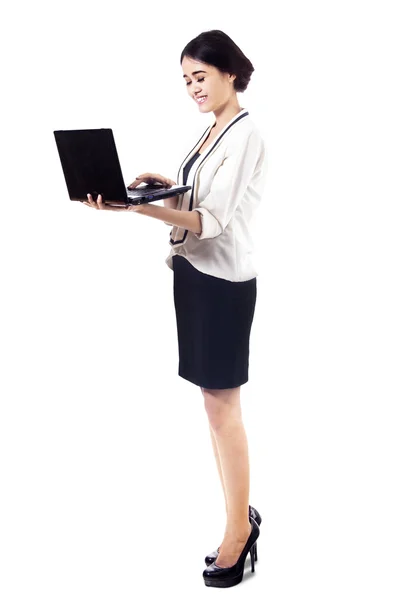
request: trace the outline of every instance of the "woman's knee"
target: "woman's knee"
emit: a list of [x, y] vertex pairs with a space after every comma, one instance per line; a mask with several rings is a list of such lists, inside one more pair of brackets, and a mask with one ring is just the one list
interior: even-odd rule
[[214, 390], [203, 388], [202, 389], [204, 400], [204, 404], [208, 417], [210, 425], [214, 431], [222, 426], [230, 419], [241, 415], [240, 403], [239, 388], [223, 390], [218, 389]]

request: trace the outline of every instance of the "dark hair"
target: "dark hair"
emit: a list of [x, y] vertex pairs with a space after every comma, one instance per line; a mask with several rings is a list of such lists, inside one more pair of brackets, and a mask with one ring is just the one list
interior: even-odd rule
[[206, 63], [217, 68], [222, 72], [236, 75], [234, 82], [234, 89], [238, 92], [244, 92], [247, 87], [254, 69], [253, 65], [240, 49], [227, 34], [220, 30], [210, 30], [201, 33], [187, 44], [181, 54], [180, 63], [181, 65], [185, 56], [191, 59]]

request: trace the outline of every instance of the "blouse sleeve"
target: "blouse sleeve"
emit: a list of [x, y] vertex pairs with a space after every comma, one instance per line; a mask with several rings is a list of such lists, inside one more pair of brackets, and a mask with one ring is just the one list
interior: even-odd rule
[[252, 131], [243, 143], [234, 147], [228, 148], [223, 161], [216, 171], [211, 184], [210, 191], [194, 210], [200, 213], [202, 228], [201, 233], [193, 233], [199, 239], [213, 238], [223, 233], [241, 201], [248, 186], [255, 172], [264, 149], [264, 143], [262, 138], [257, 132]]

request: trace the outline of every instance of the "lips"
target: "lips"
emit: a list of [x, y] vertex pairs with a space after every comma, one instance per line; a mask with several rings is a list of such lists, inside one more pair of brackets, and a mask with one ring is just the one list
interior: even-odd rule
[[[201, 104], [205, 102], [206, 101], [207, 101], [208, 96], [206, 95], [202, 96], [199, 96], [195, 97], [196, 102], [199, 104]], [[201, 101], [198, 100], [201, 99]]]

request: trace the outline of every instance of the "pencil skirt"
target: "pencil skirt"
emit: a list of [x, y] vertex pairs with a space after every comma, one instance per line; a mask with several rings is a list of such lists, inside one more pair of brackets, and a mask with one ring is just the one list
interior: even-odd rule
[[173, 286], [178, 338], [179, 358], [178, 375], [196, 385], [210, 389], [225, 389], [238, 387], [248, 381], [250, 335], [255, 309], [257, 290], [257, 281], [256, 277], [244, 282], [233, 282], [201, 272], [197, 269], [184, 256], [175, 254], [172, 258], [173, 266]]

